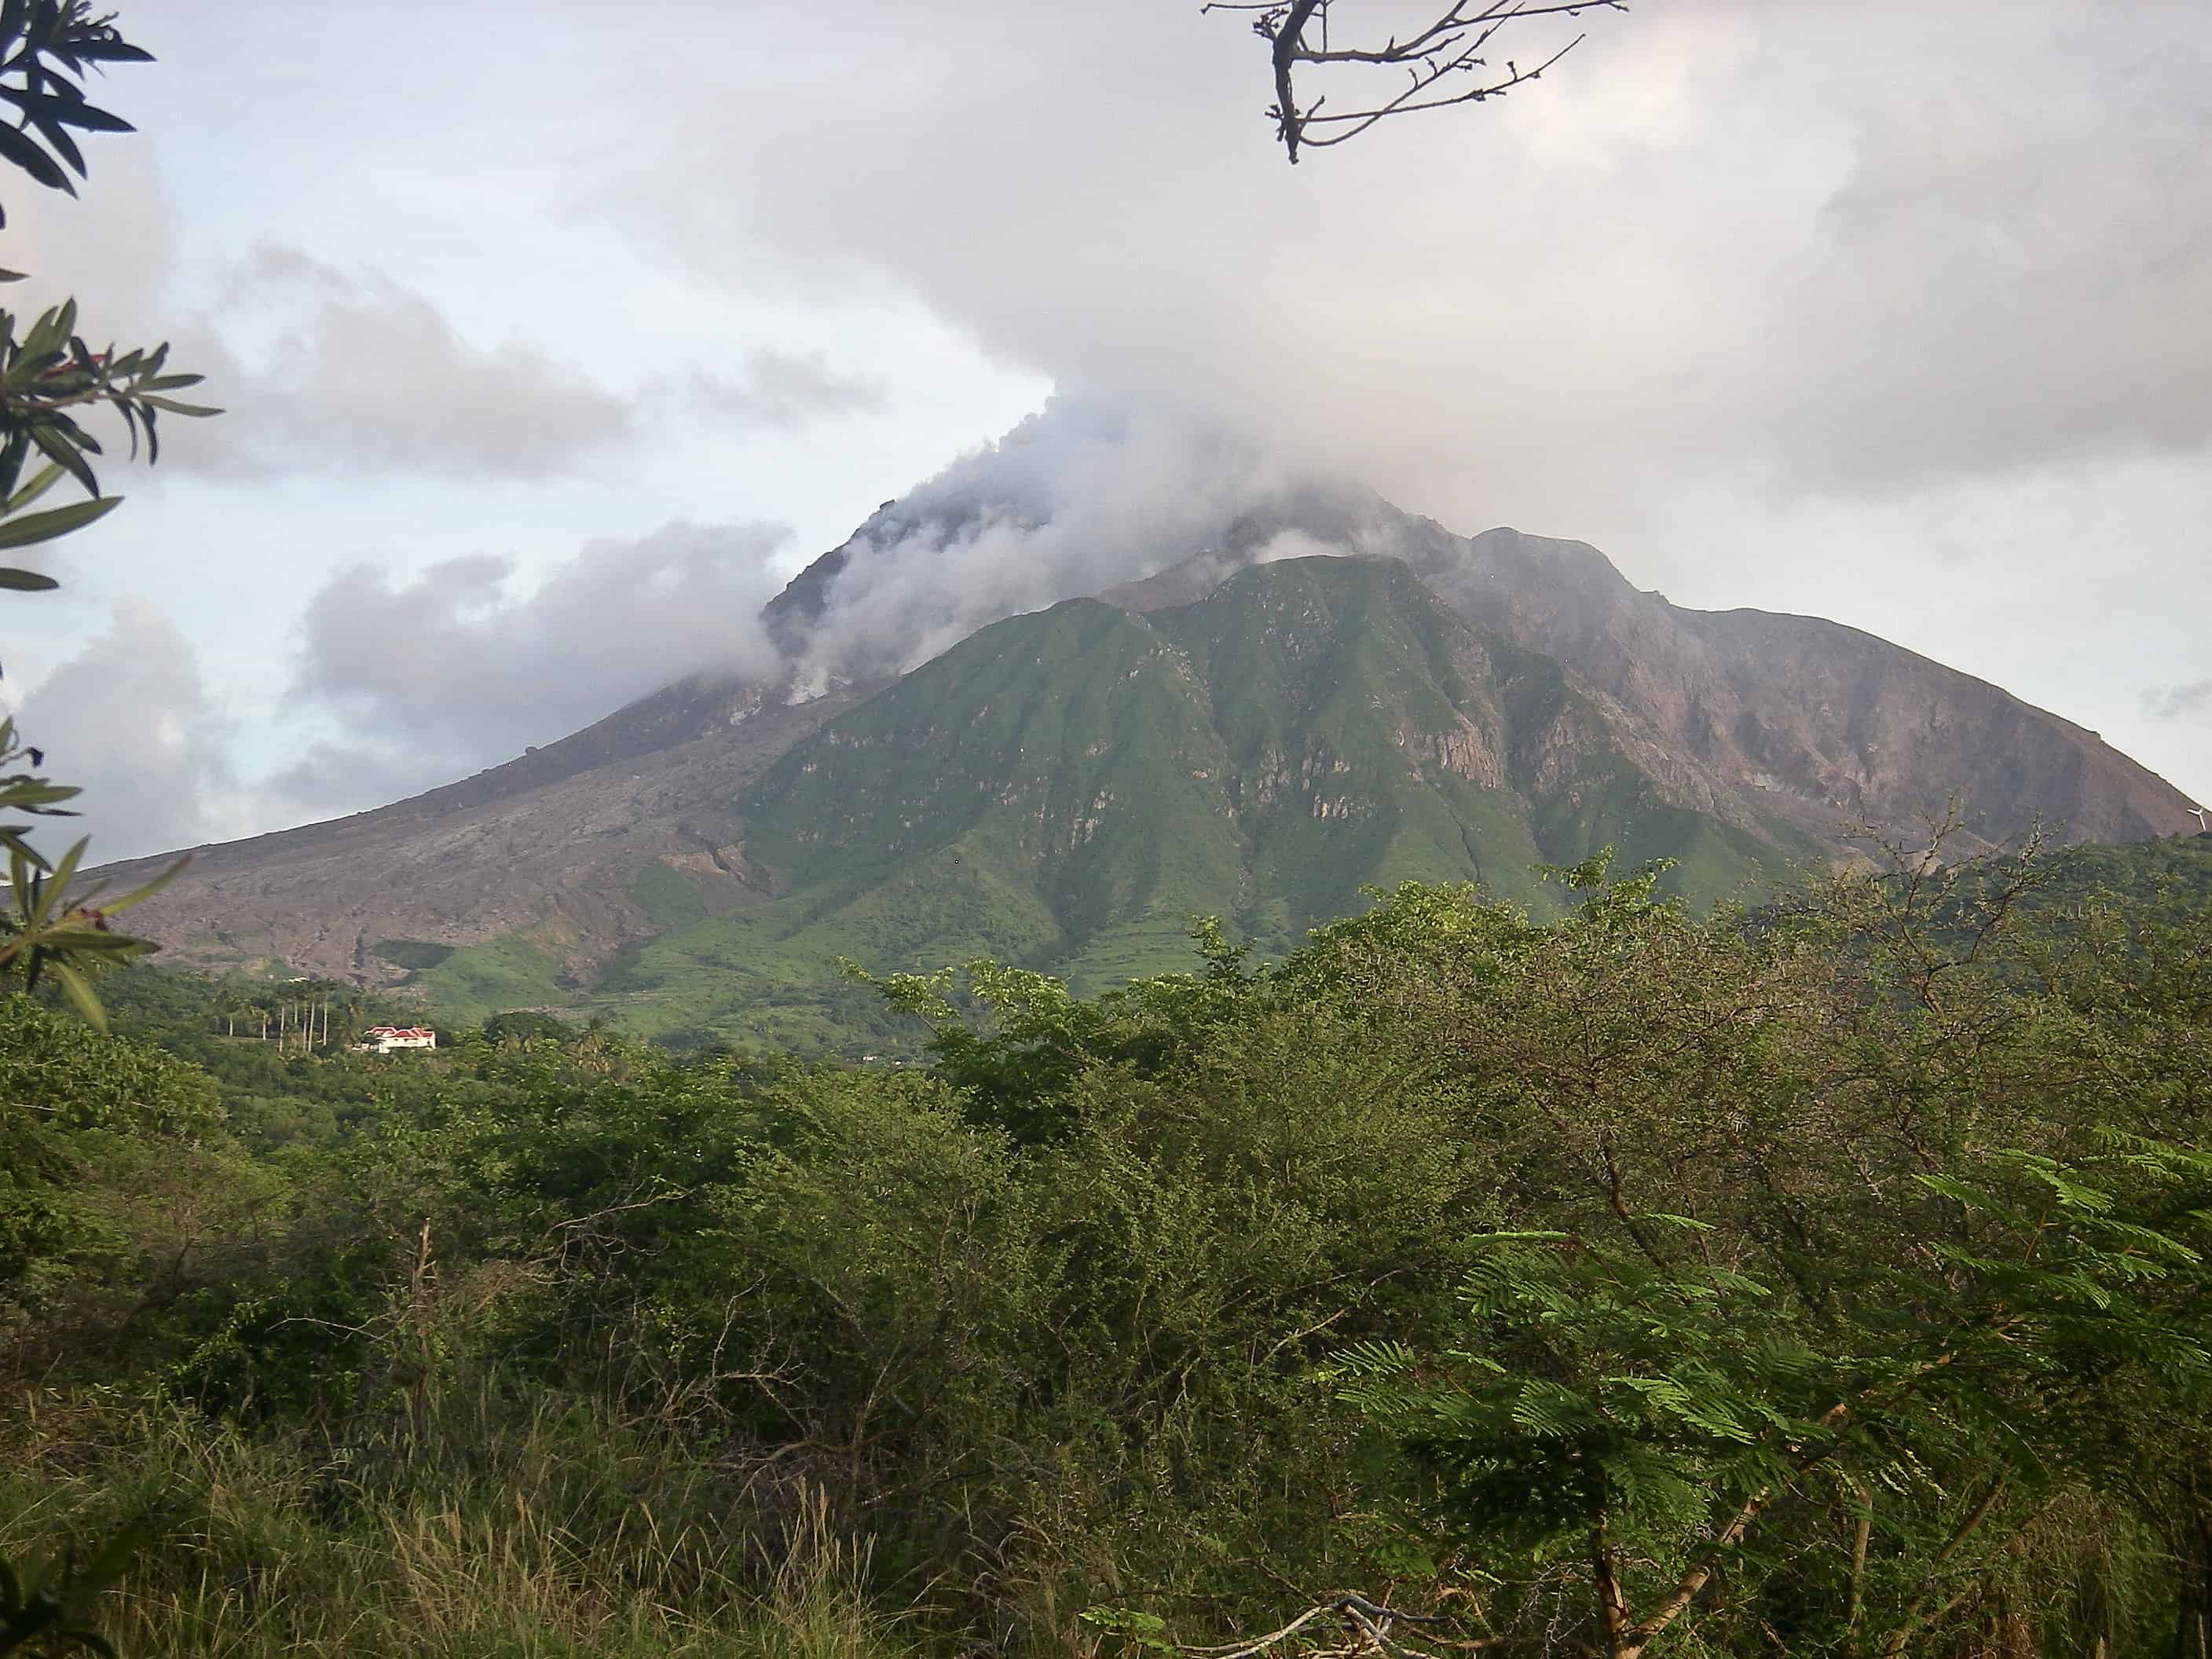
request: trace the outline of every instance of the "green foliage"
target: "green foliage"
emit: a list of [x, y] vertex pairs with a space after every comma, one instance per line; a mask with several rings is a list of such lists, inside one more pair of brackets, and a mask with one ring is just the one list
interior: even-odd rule
[[1321, 1607], [1278, 1650], [1418, 1615], [1408, 1645], [1709, 1653], [2164, 1655], [2212, 1606], [2205, 1131], [2212, 1123], [2212, 919], [2179, 900], [2069, 892], [2038, 855], [1826, 883], [1788, 905], [1702, 915], [1601, 849], [1550, 874], [1539, 915], [1462, 886], [1398, 885], [1275, 963], [1203, 924], [1190, 968], [1091, 994], [997, 961], [849, 985], [931, 1036], [924, 1065], [837, 1066], [724, 1053], [672, 1056], [514, 1015], [402, 1067], [221, 1037], [222, 987], [194, 1000], [152, 969], [114, 975], [117, 1024], [207, 1049], [205, 1078], [42, 1012], [41, 1042], [100, 1045], [115, 1086], [33, 1121], [55, 1154], [18, 1185], [81, 1231], [46, 1239], [39, 1407], [1, 1428], [0, 1550], [39, 1526], [105, 1537], [156, 1478], [203, 1494], [188, 1546], [133, 1568], [112, 1626], [136, 1642], [174, 1628], [186, 1651], [396, 1650], [678, 1650], [769, 1639], [779, 1575], [795, 1516], [849, 1569], [818, 1630], [1012, 1653], [1218, 1643]]
[[1245, 571], [1199, 603], [1139, 617], [1084, 599], [988, 627], [836, 721], [776, 763], [744, 795], [748, 855], [777, 873], [778, 897], [721, 915], [702, 915], [678, 872], [648, 866], [631, 896], [667, 932], [615, 965], [594, 1003], [602, 1013], [646, 1036], [690, 1029], [849, 1056], [881, 1049], [897, 1035], [836, 984], [830, 963], [850, 958], [878, 973], [924, 972], [981, 957], [1060, 976], [1083, 994], [1182, 968], [1190, 917], [1213, 915], [1270, 956], [1294, 951], [1309, 928], [1357, 908], [1369, 887], [1479, 878], [1489, 891], [1548, 915], [1557, 901], [1534, 872], [1545, 860], [1574, 862], [1610, 842], [1632, 860], [1670, 860], [1663, 889], [1699, 905], [1765, 891], [1810, 844], [1779, 824], [1758, 836], [1671, 806], [1616, 748], [1601, 714], [1567, 688], [1555, 664], [1486, 635], [1443, 609], [1401, 565], [1312, 558]]
[[0, 1654], [20, 1652], [59, 1654], [76, 1650], [115, 1659], [115, 1650], [105, 1638], [82, 1623], [96, 1597], [119, 1578], [149, 1529], [142, 1523], [118, 1533], [82, 1569], [58, 1575], [51, 1564], [39, 1563], [22, 1574], [0, 1559]]
[[464, 1401], [422, 1443], [331, 1447], [295, 1433], [255, 1437], [173, 1407], [107, 1399], [47, 1401], [37, 1429], [9, 1423], [11, 1458], [0, 1465], [0, 1553], [58, 1533], [91, 1552], [146, 1492], [157, 1492], [167, 1524], [137, 1551], [100, 1606], [101, 1624], [124, 1652], [168, 1656], [262, 1654], [331, 1659], [480, 1659], [486, 1655], [591, 1655], [635, 1659], [890, 1659], [915, 1651], [894, 1620], [872, 1606], [871, 1563], [812, 1504], [768, 1520], [739, 1512], [666, 1430], [574, 1399], [541, 1399], [528, 1407]]
[[64, 1129], [109, 1129], [143, 1134], [171, 1135], [194, 1133], [214, 1125], [220, 1115], [212, 1083], [198, 1068], [150, 1047], [102, 1035], [57, 1015], [18, 994], [0, 1000], [0, 1110]]
[[[1466, 1319], [1456, 1346], [1434, 1358], [1389, 1340], [1348, 1348], [1334, 1364], [1343, 1397], [1393, 1434], [1435, 1477], [1430, 1512], [1449, 1536], [1477, 1545], [1492, 1575], [1534, 1584], [1562, 1553], [1595, 1559], [1598, 1624], [1616, 1607], [1620, 1646], [1654, 1640], [1680, 1618], [1723, 1561], [1776, 1571], [1804, 1510], [1897, 1482], [1901, 1473], [1965, 1468], [1984, 1492], [2046, 1495], [2070, 1483], [2094, 1487], [2115, 1474], [2106, 1409], [2133, 1391], [2194, 1408], [2212, 1381], [2212, 1327], [2199, 1311], [2212, 1282], [2203, 1253], [2212, 1159], [2128, 1137], [2086, 1167], [2004, 1150], [1984, 1154], [1981, 1182], [1924, 1174], [1917, 1183], [1956, 1205], [1955, 1231], [1923, 1215], [1917, 1248], [1852, 1295], [1831, 1278], [1765, 1285], [1710, 1259], [1717, 1226], [1674, 1216], [1634, 1216], [1632, 1249], [1565, 1232], [1490, 1235], [1459, 1291]], [[1802, 1632], [1844, 1632], [1859, 1585], [1832, 1583], [1826, 1608], [1802, 1584], [1792, 1614]], [[1862, 1613], [1906, 1630], [1917, 1608]]]
[[550, 924], [457, 950], [416, 971], [409, 985], [438, 1018], [458, 1023], [477, 1021], [503, 1009], [574, 1004], [578, 993], [564, 982], [567, 971], [560, 951], [562, 942], [557, 925]]
[[0, 145], [0, 157], [46, 187], [75, 195], [69, 172], [86, 177], [86, 163], [69, 131], [128, 132], [131, 124], [86, 101], [80, 84], [88, 65], [152, 61], [150, 54], [125, 40], [109, 16], [95, 16], [88, 0], [9, 0], [0, 7], [0, 98], [19, 112], [18, 125]]
[[418, 972], [436, 967], [455, 954], [456, 946], [406, 939], [384, 939], [372, 947], [371, 955], [410, 972]]
[[[128, 1323], [133, 1294], [156, 1273], [155, 1255], [210, 1223], [228, 1229], [266, 1183], [222, 1144], [217, 1089], [198, 1068], [141, 1044], [103, 1035], [17, 994], [0, 997], [0, 1352], [8, 1356], [0, 1375], [23, 1375], [70, 1346], [109, 1341]], [[191, 1274], [195, 1253], [190, 1247], [165, 1263], [174, 1283]]]
[[551, 1016], [532, 1011], [516, 1011], [495, 1014], [484, 1021], [481, 1029], [485, 1040], [495, 1046], [538, 1042], [562, 1043], [574, 1040], [577, 1034], [574, 1026]]
[[[119, 502], [103, 495], [87, 456], [102, 454], [102, 447], [70, 411], [96, 406], [111, 409], [124, 420], [135, 453], [143, 432], [149, 465], [159, 459], [158, 416], [164, 412], [187, 417], [209, 417], [222, 410], [180, 401], [167, 394], [200, 383], [198, 374], [165, 373], [168, 345], [118, 353], [112, 347], [95, 353], [76, 331], [77, 308], [72, 300], [45, 312], [17, 338], [18, 319], [0, 311], [0, 494], [7, 513], [0, 526], [0, 547], [14, 548], [51, 541], [97, 520]], [[33, 514], [23, 511], [65, 476], [83, 489], [87, 501]], [[27, 482], [21, 472], [34, 451], [46, 458], [46, 465]]]
[[[73, 878], [88, 843], [82, 839], [71, 846], [57, 865], [51, 866], [11, 828], [0, 830], [0, 840], [14, 836], [8, 847], [8, 907], [0, 912], [0, 986], [19, 973], [25, 990], [33, 992], [49, 972], [84, 1018], [96, 1027], [104, 1027], [106, 1016], [87, 976], [94, 970], [154, 951], [156, 945], [111, 930], [110, 917], [152, 896], [182, 867], [181, 863], [146, 884], [118, 898], [105, 898], [103, 887], [76, 888]], [[75, 794], [74, 788], [58, 791], [43, 779], [21, 777], [0, 781], [0, 810], [12, 805], [33, 812], [55, 811], [44, 802]], [[0, 750], [12, 739], [11, 724], [0, 720]], [[15, 757], [0, 753], [0, 765]]]

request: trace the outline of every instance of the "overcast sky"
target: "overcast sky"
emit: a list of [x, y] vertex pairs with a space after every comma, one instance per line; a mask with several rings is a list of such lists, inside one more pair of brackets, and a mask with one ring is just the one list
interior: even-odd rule
[[[112, 72], [95, 94], [142, 133], [94, 141], [82, 204], [1, 176], [0, 262], [83, 301], [88, 332], [126, 342], [169, 337], [227, 416], [170, 433], [160, 469], [110, 469], [127, 506], [51, 554], [62, 594], [5, 602], [4, 690], [64, 777], [88, 783], [99, 851], [116, 857], [356, 810], [548, 742], [689, 668], [757, 660], [757, 604], [873, 510], [1069, 388], [1248, 431], [1274, 454], [1357, 471], [1395, 501], [1468, 533], [1497, 524], [1595, 542], [1636, 582], [1689, 605], [1809, 611], [1884, 635], [2081, 721], [2201, 796], [2212, 787], [2212, 7], [2051, 0], [1655, 0], [1582, 20], [1589, 38], [1540, 83], [1491, 105], [1398, 122], [1291, 169], [1271, 143], [1263, 51], [1242, 24], [1176, 0], [1080, 7], [1012, 0], [603, 3], [603, 0], [122, 0], [125, 24], [161, 62]], [[1123, 517], [1172, 527], [1170, 502]]]

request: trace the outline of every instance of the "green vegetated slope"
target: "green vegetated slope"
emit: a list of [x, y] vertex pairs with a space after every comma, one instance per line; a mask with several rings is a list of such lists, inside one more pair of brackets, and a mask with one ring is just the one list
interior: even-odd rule
[[1781, 830], [1767, 839], [1678, 805], [1632, 762], [1607, 714], [1575, 691], [1555, 661], [1512, 647], [1454, 615], [1396, 562], [1315, 557], [1252, 568], [1193, 605], [1141, 616], [1081, 599], [990, 626], [824, 728], [779, 761], [743, 799], [749, 859], [775, 873], [781, 896], [766, 905], [678, 926], [618, 963], [600, 988], [603, 1007], [647, 1035], [708, 1034], [808, 1048], [866, 1046], [890, 1034], [871, 997], [836, 982], [836, 957], [878, 971], [928, 969], [982, 955], [1064, 973], [1084, 989], [1189, 963], [1187, 927], [1193, 915], [1218, 915], [1270, 953], [1292, 946], [1314, 923], [1360, 908], [1365, 884], [1479, 878], [1497, 895], [1548, 911], [1534, 866], [1576, 861], [1609, 842], [1627, 860], [1677, 857], [1670, 886], [1698, 903], [1757, 890], [1783, 873], [1797, 848]]
[[500, 1011], [575, 1004], [580, 994], [565, 969], [562, 950], [570, 941], [558, 916], [533, 927], [485, 943], [460, 948], [411, 975], [406, 984], [438, 1017], [449, 1021], [473, 1023]]
[[[441, 1018], [454, 1023], [475, 1023], [501, 1011], [557, 1006], [574, 1012], [587, 998], [586, 981], [572, 964], [578, 942], [574, 927], [557, 915], [529, 927], [478, 944], [458, 947], [407, 940], [386, 940], [375, 947], [378, 957], [410, 970], [400, 988]], [[700, 920], [709, 913], [698, 885], [691, 877], [658, 860], [647, 864], [634, 878], [628, 896], [650, 923], [669, 930]]]
[[2087, 904], [2110, 896], [2143, 904], [2159, 903], [2178, 915], [2197, 913], [2212, 902], [2212, 834], [2201, 833], [2118, 846], [2083, 845], [2063, 848], [2050, 855], [2045, 866], [2047, 879], [2036, 898], [2044, 905]]

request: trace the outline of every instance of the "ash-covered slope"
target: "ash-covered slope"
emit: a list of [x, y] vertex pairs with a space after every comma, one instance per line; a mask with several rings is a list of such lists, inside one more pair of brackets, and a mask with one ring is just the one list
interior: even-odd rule
[[1863, 632], [1822, 619], [1756, 611], [1694, 611], [1635, 588], [1593, 547], [1498, 529], [1462, 539], [1425, 520], [1407, 520], [1398, 530], [1410, 562], [1462, 614], [1547, 653], [1644, 719], [1676, 746], [1818, 836], [1832, 840], [1846, 823], [1912, 826], [1962, 802], [1970, 834], [1990, 843], [2016, 840], [2038, 817], [2059, 842], [2123, 842], [2193, 828], [2180, 792], [2091, 732], [1984, 682]]
[[[570, 999], [611, 954], [668, 926], [672, 893], [682, 915], [714, 912], [757, 898], [767, 879], [745, 862], [730, 805], [748, 782], [794, 742], [863, 698], [869, 686], [849, 686], [793, 703], [786, 688], [729, 680], [681, 683], [637, 702], [570, 737], [467, 779], [374, 811], [251, 839], [193, 849], [189, 868], [132, 918], [178, 961], [201, 967], [324, 975], [380, 985], [436, 969], [458, 948], [492, 947], [498, 959], [472, 965], [487, 996], [497, 990], [524, 1002]], [[171, 861], [165, 856], [110, 868], [119, 884], [145, 879]]]

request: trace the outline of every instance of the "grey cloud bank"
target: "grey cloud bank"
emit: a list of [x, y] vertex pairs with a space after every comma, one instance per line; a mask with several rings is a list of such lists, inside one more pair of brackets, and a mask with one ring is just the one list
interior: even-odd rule
[[715, 419], [737, 427], [798, 428], [825, 417], [874, 410], [884, 403], [887, 387], [878, 377], [842, 372], [831, 367], [823, 355], [762, 349], [749, 354], [740, 375], [732, 377], [695, 370], [687, 385], [694, 405]]
[[2143, 692], [2142, 701], [2145, 712], [2156, 720], [2179, 720], [2212, 707], [2212, 678], [2185, 684], [2156, 686]]
[[189, 452], [195, 465], [259, 469], [319, 465], [394, 468], [465, 477], [543, 477], [630, 439], [636, 422], [632, 405], [531, 345], [514, 340], [489, 343], [465, 338], [434, 301], [378, 271], [349, 273], [289, 246], [264, 246], [241, 270], [216, 315], [245, 316], [271, 337], [250, 366], [216, 343], [221, 374], [242, 417], [215, 428], [215, 441]]
[[1863, 6], [1660, 4], [1608, 20], [1541, 87], [1490, 107], [1399, 124], [1296, 172], [1266, 163], [1261, 58], [1247, 34], [1194, 15], [1133, 29], [1121, 18], [969, 0], [927, 10], [862, 0], [836, 52], [781, 64], [776, 79], [672, 102], [671, 143], [684, 154], [721, 157], [761, 125], [817, 159], [811, 168], [741, 168], [720, 202], [664, 191], [669, 244], [720, 281], [757, 283], [772, 249], [793, 281], [878, 272], [975, 327], [988, 344], [1077, 383], [1173, 395], [1395, 485], [1434, 480], [1464, 507], [1502, 476], [1545, 479], [1566, 512], [1599, 453], [1631, 466], [1682, 458], [1747, 465], [1796, 489], [1861, 492], [2112, 450], [2198, 448], [2212, 433], [2212, 173], [2201, 165], [2212, 31], [2199, 11], [2149, 0], [2120, 22], [2075, 3], [1897, 8], [1873, 27]]
[[87, 829], [97, 831], [96, 848], [101, 858], [123, 857], [207, 841], [236, 832], [226, 807], [236, 785], [231, 738], [208, 698], [191, 645], [167, 617], [141, 599], [116, 605], [106, 629], [42, 681], [20, 708], [20, 726], [44, 749], [50, 775], [85, 792], [70, 807], [85, 812], [84, 820], [52, 819], [40, 825], [40, 842], [58, 849]]
[[760, 606], [777, 584], [767, 562], [788, 533], [778, 525], [667, 526], [635, 541], [592, 541], [530, 592], [512, 593], [513, 561], [487, 554], [443, 562], [401, 583], [365, 563], [341, 572], [309, 601], [295, 692], [345, 710], [378, 746], [448, 765], [516, 753], [526, 744], [551, 741], [639, 696], [692, 672], [773, 673], [776, 660], [757, 618]]
[[[684, 54], [603, 6], [492, 0], [450, 21], [457, 46], [498, 41], [473, 79], [435, 64], [368, 160], [358, 123], [395, 97], [361, 47], [390, 17], [355, 0], [306, 13], [240, 0], [155, 41], [179, 74], [319, 91], [285, 112], [297, 155], [263, 155], [185, 82], [76, 206], [9, 200], [15, 255], [129, 325], [195, 314], [225, 419], [178, 433], [170, 492], [209, 491], [192, 580], [283, 585], [288, 609], [250, 641], [210, 627], [139, 563], [86, 589], [84, 652], [112, 632], [107, 602], [144, 586], [198, 674], [194, 730], [248, 782], [179, 811], [176, 837], [374, 804], [556, 737], [688, 669], [765, 663], [751, 618], [790, 569], [990, 424], [958, 425], [937, 394], [949, 347], [886, 350], [918, 315], [969, 365], [1099, 393], [925, 484], [835, 600], [811, 664], [919, 659], [990, 618], [1148, 574], [1293, 477], [1355, 477], [1463, 532], [1501, 523], [1596, 543], [1637, 582], [1694, 605], [1808, 610], [1879, 632], [2083, 721], [2185, 785], [2212, 791], [2212, 708], [2202, 623], [2212, 611], [2212, 179], [2202, 88], [2212, 70], [2212, 11], [2177, 0], [1954, 0], [1936, 8], [1660, 0], [1605, 19], [1545, 82], [1495, 105], [1403, 122], [1291, 171], [1268, 143], [1264, 57], [1237, 19], [959, 0], [921, 9], [857, 0], [831, 32], [804, 8], [680, 8]], [[742, 524], [717, 553], [668, 520], [806, 521], [798, 544]], [[253, 538], [258, 503], [289, 495], [310, 533]], [[100, 534], [154, 536], [168, 503], [149, 499]], [[87, 539], [68, 574], [96, 584], [105, 548]], [[284, 20], [285, 59], [252, 58], [272, 18]], [[298, 646], [293, 677], [237, 667]]]

